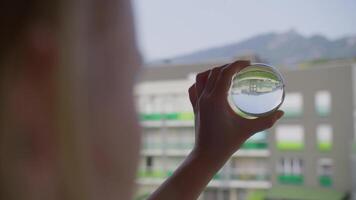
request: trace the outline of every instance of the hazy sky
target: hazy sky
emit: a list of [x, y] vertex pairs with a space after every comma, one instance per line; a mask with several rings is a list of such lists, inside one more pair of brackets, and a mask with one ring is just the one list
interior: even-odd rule
[[243, 0], [134, 0], [134, 7], [139, 45], [142, 53], [146, 59], [152, 60], [153, 59], [168, 58], [206, 48], [237, 42], [255, 35], [271, 31], [282, 32], [293, 29], [305, 35], [322, 34], [332, 39], [347, 35], [356, 35], [356, 0]]

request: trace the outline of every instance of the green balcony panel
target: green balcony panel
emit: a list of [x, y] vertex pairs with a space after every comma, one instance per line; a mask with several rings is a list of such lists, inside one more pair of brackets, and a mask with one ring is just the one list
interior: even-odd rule
[[298, 185], [302, 185], [304, 182], [304, 177], [301, 175], [279, 175], [278, 178], [279, 183], [284, 184]]
[[282, 141], [278, 142], [277, 143], [277, 149], [280, 150], [302, 150], [304, 148], [304, 144], [300, 142], [290, 142], [285, 141], [281, 142]]
[[150, 114], [140, 114], [140, 119], [144, 121], [153, 121], [162, 120], [163, 117], [162, 114], [156, 113], [152, 113]]
[[165, 178], [167, 177], [167, 173], [161, 170], [159, 170], [145, 171], [143, 170], [138, 172], [138, 176], [141, 178]]
[[332, 185], [332, 178], [329, 176], [320, 176], [319, 178], [319, 182], [321, 186], [326, 187], [331, 187]]
[[330, 142], [319, 142], [318, 145], [318, 149], [321, 151], [330, 151], [332, 148], [332, 143]]
[[345, 193], [330, 189], [319, 188], [300, 186], [275, 186], [268, 190], [264, 199], [269, 200], [282, 200], [280, 199], [287, 200], [340, 200], [345, 199], [346, 195]]
[[247, 195], [246, 199], [249, 200], [265, 200], [266, 191], [262, 190], [249, 190], [247, 194]]
[[177, 113], [167, 113], [163, 115], [163, 118], [167, 120], [178, 120], [179, 118], [179, 114]]
[[180, 120], [187, 121], [194, 120], [194, 113], [192, 112], [183, 112], [178, 114], [178, 119]]
[[166, 120], [178, 120], [187, 121], [194, 120], [194, 113], [192, 112], [183, 112], [179, 113], [169, 113], [163, 114], [157, 113], [143, 114], [141, 113], [139, 117], [140, 117], [140, 120], [145, 121], [156, 121], [165, 119]]
[[266, 149], [268, 148], [268, 144], [265, 142], [250, 142], [249, 141], [245, 142], [242, 146], [242, 149]]
[[144, 170], [140, 170], [139, 172], [138, 170], [137, 176], [141, 178], [144, 177], [145, 177], [145, 171]]

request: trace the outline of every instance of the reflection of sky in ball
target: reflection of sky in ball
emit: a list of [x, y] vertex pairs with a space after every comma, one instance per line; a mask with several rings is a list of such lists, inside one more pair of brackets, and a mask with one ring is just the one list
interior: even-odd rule
[[246, 94], [242, 93], [236, 94], [232, 94], [232, 98], [235, 105], [239, 105], [238, 106], [241, 110], [249, 113], [258, 114], [265, 113], [272, 110], [278, 106], [281, 102], [283, 93], [282, 87], [272, 92], [256, 95], [251, 94], [251, 95]]

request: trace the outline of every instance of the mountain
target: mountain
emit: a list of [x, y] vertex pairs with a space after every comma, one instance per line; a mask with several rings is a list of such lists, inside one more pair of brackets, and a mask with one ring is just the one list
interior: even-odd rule
[[207, 62], [213, 60], [221, 60], [226, 59], [230, 60], [234, 58], [248, 54], [257, 54], [262, 60], [275, 65], [291, 65], [306, 61], [320, 59], [324, 59], [347, 58], [356, 56], [356, 36], [339, 38], [340, 39], [331, 40], [321, 35], [316, 35], [309, 37], [304, 36], [293, 30], [282, 33], [269, 33], [258, 35], [237, 43], [223, 46], [200, 51], [159, 62], [180, 63], [192, 63]]

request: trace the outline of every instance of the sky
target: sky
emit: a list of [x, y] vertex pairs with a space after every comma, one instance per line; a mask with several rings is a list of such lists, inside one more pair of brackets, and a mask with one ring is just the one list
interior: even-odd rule
[[281, 33], [292, 29], [297, 31], [304, 35], [309, 36], [316, 34], [320, 34], [324, 35], [330, 39], [334, 39], [345, 36], [352, 35], [356, 35], [356, 0], [243, 0], [133, 0], [133, 6], [135, 18], [138, 44], [143, 57], [148, 61], [153, 60], [169, 58], [209, 48], [238, 42], [256, 35], [269, 32], [274, 32]]

